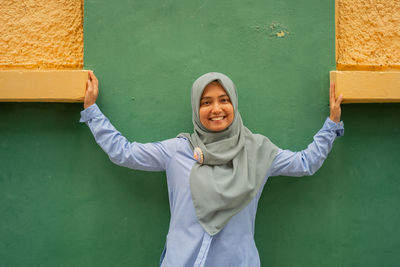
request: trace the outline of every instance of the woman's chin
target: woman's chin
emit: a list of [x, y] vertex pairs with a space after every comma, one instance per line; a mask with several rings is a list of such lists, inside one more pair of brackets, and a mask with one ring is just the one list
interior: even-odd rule
[[228, 123], [224, 122], [212, 122], [210, 123], [205, 127], [209, 130], [215, 132], [222, 131], [224, 130], [229, 126]]

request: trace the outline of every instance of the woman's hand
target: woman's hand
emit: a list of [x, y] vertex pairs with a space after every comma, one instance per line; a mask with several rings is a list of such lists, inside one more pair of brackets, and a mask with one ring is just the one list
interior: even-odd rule
[[337, 123], [340, 122], [341, 113], [341, 109], [340, 105], [342, 101], [343, 97], [342, 93], [336, 100], [335, 93], [335, 85], [336, 84], [332, 83], [330, 85], [330, 118], [333, 122]]
[[85, 109], [92, 105], [96, 102], [98, 95], [98, 81], [96, 77], [93, 72], [94, 71], [89, 71], [88, 73], [89, 75], [88, 80], [86, 86], [86, 91], [84, 101], [84, 109]]

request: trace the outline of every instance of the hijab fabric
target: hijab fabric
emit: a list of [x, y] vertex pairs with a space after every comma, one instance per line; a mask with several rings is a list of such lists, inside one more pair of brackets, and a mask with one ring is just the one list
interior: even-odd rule
[[[179, 135], [188, 139], [192, 148], [199, 147], [203, 153], [204, 159], [203, 163], [195, 162], [190, 174], [190, 188], [197, 218], [202, 226], [208, 234], [214, 235], [221, 231], [233, 216], [242, 210], [253, 198], [259, 190], [270, 166], [278, 151], [277, 147], [266, 137], [258, 134], [254, 134], [244, 126], [238, 108], [238, 102], [236, 88], [230, 78], [223, 74], [215, 72], [211, 72], [203, 75], [194, 82], [191, 93], [192, 115], [194, 130], [193, 134], [183, 133]], [[200, 100], [204, 89], [209, 83], [217, 80], [229, 96], [234, 109], [234, 120], [224, 131], [214, 132], [206, 129], [200, 122], [199, 113]]]

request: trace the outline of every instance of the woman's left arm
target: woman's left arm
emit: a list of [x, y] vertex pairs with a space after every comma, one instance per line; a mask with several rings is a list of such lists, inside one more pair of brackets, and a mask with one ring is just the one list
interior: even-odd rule
[[338, 137], [343, 136], [344, 132], [343, 123], [340, 121], [341, 111], [340, 105], [342, 101], [342, 94], [336, 100], [335, 95], [335, 88], [333, 82], [330, 87], [330, 116], [326, 120], [322, 128], [314, 137], [314, 141], [304, 150], [297, 152], [293, 152], [289, 150], [280, 150], [273, 162], [269, 171], [270, 176], [297, 176], [312, 175], [321, 167], [329, 152], [331, 151], [334, 140]]

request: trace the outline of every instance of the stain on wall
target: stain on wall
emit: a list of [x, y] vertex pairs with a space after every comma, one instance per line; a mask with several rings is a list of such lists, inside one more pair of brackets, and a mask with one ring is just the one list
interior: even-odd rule
[[280, 23], [276, 22], [272, 22], [272, 23], [264, 25], [256, 25], [252, 26], [255, 32], [259, 33], [263, 33], [268, 35], [269, 37], [274, 38], [284, 38], [288, 37], [290, 33], [288, 30], [287, 26], [283, 25]]
[[2, 0], [0, 11], [0, 69], [81, 69], [83, 66], [83, 0]]
[[337, 23], [336, 27], [337, 49], [337, 70], [371, 70], [394, 69], [400, 69], [400, 0], [385, 1], [381, 0], [337, 0]]

